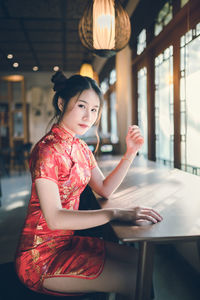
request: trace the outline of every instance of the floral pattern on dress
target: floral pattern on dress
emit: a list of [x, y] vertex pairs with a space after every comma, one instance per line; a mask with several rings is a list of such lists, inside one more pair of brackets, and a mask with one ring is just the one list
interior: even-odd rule
[[36, 191], [35, 184], [35, 180], [39, 178], [45, 178], [53, 181], [57, 183], [59, 190], [62, 207], [71, 210], [78, 210], [80, 195], [90, 180], [91, 174], [91, 169], [96, 166], [96, 161], [92, 153], [85, 142], [73, 136], [63, 128], [58, 125], [53, 125], [52, 130], [37, 143], [32, 152], [30, 162], [30, 169], [32, 177], [32, 192], [27, 215], [16, 254], [16, 270], [21, 281], [31, 289], [43, 293], [60, 294], [53, 292], [48, 292], [42, 288], [42, 283], [44, 278], [56, 276], [67, 276], [85, 278], [89, 279], [98, 277], [103, 268], [105, 256], [104, 240], [92, 237], [82, 237], [74, 236], [74, 230], [50, 230], [41, 211], [40, 204]]

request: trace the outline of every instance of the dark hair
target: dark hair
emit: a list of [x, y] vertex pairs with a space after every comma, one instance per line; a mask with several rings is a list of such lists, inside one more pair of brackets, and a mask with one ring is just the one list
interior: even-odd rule
[[[62, 71], [58, 71], [52, 76], [51, 80], [54, 84], [53, 90], [55, 91], [55, 94], [53, 98], [53, 104], [55, 111], [55, 112], [54, 116], [52, 120], [57, 119], [57, 122], [59, 122], [67, 109], [70, 99], [75, 96], [79, 94], [79, 95], [85, 90], [87, 90], [92, 89], [97, 95], [99, 97], [100, 105], [98, 116], [97, 120], [96, 120], [95, 124], [98, 128], [101, 115], [101, 113], [103, 105], [103, 96], [101, 91], [95, 80], [94, 80], [89, 77], [78, 75], [74, 75], [67, 79], [63, 73]], [[64, 100], [64, 104], [63, 111], [60, 110], [58, 106], [58, 99], [61, 98]], [[97, 142], [97, 146], [95, 150], [96, 153], [99, 143], [99, 137], [96, 129]]]

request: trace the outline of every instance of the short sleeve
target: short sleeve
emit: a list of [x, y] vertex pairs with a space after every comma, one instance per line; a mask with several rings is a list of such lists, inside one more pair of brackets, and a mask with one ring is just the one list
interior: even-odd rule
[[88, 148], [89, 153], [90, 165], [91, 170], [92, 169], [96, 167], [97, 165], [96, 159], [95, 158], [91, 150]]
[[57, 183], [58, 183], [58, 165], [55, 151], [52, 147], [45, 145], [42, 148], [41, 144], [40, 146], [36, 146], [32, 153], [30, 161], [30, 169], [33, 181], [34, 181], [39, 178], [45, 178], [53, 181]]

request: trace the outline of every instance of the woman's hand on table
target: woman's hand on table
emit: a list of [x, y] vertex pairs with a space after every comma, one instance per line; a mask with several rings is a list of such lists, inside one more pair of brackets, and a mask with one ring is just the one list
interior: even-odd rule
[[136, 225], [142, 226], [152, 224], [158, 223], [158, 222], [162, 221], [163, 218], [162, 217], [158, 212], [151, 208], [149, 208], [137, 206], [138, 207], [135, 207], [127, 209], [116, 209], [114, 216], [114, 219], [120, 221], [126, 222], [130, 222]]

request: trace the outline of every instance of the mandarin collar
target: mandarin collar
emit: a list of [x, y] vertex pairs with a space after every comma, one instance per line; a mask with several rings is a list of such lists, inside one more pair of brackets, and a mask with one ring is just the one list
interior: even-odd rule
[[65, 140], [68, 139], [73, 140], [75, 139], [75, 135], [74, 137], [71, 133], [61, 126], [57, 124], [54, 124], [52, 127], [51, 131], [57, 134], [57, 136], [58, 134], [60, 138]]

